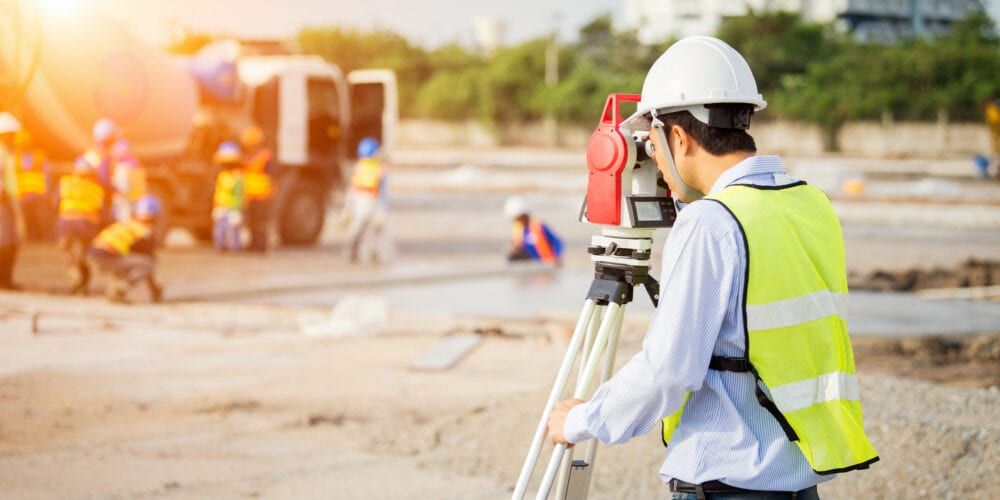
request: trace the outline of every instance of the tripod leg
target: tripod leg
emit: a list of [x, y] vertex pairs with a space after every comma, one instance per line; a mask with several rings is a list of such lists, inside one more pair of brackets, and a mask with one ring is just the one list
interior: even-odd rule
[[[578, 379], [576, 384], [577, 386], [583, 383], [583, 379], [586, 359], [588, 359], [593, 346], [593, 342], [598, 332], [605, 306], [598, 305], [596, 309], [588, 331], [580, 358]], [[566, 488], [568, 484], [570, 469], [573, 459], [574, 449], [568, 449], [563, 459], [556, 485], [556, 490], [555, 499], [562, 499], [566, 497]]]
[[[585, 398], [589, 391], [612, 330], [622, 306], [612, 302], [607, 307], [593, 348], [587, 359], [581, 384], [576, 387], [573, 397], [579, 399]], [[555, 447], [536, 497], [537, 500], [545, 500], [549, 494], [568, 446], [563, 444]], [[546, 421], [541, 424], [543, 433], [548, 416], [551, 412], [551, 408], [548, 408], [545, 417]]]
[[[609, 339], [604, 362], [602, 369], [601, 383], [606, 382], [613, 375], [624, 316], [625, 309], [623, 306], [619, 311], [615, 326]], [[585, 458], [585, 462], [592, 473], [596, 458], [596, 454], [599, 443], [597, 440], [592, 440], [588, 443]], [[586, 498], [589, 491], [590, 480], [593, 475], [587, 474], [581, 498]]]
[[596, 306], [596, 300], [588, 299], [585, 303], [557, 375], [531, 445], [512, 495], [512, 500], [519, 500], [523, 498], [529, 482], [531, 474], [537, 461], [545, 439], [548, 421], [552, 410], [555, 404], [562, 396], [574, 361], [583, 343], [586, 332], [593, 318]]

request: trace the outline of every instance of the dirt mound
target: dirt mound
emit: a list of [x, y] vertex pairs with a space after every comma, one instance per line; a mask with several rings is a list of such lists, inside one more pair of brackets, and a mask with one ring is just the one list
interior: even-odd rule
[[849, 286], [853, 289], [879, 291], [912, 291], [935, 288], [955, 288], [978, 287], [1000, 285], [1000, 261], [969, 259], [953, 268], [911, 269], [893, 271], [878, 270], [863, 276], [854, 275], [849, 278]]
[[1000, 387], [1000, 333], [978, 335], [958, 336], [937, 336], [918, 338], [880, 338], [856, 336], [852, 340], [858, 368], [898, 376], [916, 378], [944, 384], [966, 387]]

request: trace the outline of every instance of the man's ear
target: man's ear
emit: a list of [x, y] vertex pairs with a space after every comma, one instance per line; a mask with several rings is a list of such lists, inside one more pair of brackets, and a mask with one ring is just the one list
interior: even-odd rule
[[693, 145], [690, 134], [679, 125], [672, 125], [670, 132], [670, 137], [671, 147], [675, 154], [687, 156], [693, 153], [692, 147]]

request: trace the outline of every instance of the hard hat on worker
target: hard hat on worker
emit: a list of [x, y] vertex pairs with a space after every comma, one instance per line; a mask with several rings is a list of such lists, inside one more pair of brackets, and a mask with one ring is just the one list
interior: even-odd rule
[[98, 143], [107, 143], [117, 138], [119, 134], [118, 126], [111, 120], [107, 118], [101, 118], [95, 122], [92, 131], [93, 140]]
[[357, 156], [360, 158], [370, 158], [376, 155], [379, 148], [379, 144], [378, 140], [372, 137], [366, 137], [359, 142], [357, 150]]
[[142, 220], [151, 220], [156, 218], [161, 214], [162, 208], [160, 201], [155, 195], [146, 195], [141, 198], [135, 203], [134, 212], [136, 218]]
[[527, 215], [530, 211], [527, 202], [522, 198], [514, 195], [506, 200], [503, 210], [506, 217], [510, 219], [514, 219], [523, 215]]
[[243, 161], [243, 152], [239, 145], [233, 141], [226, 141], [219, 146], [213, 157], [213, 161], [218, 164], [226, 165], [239, 164]]
[[258, 126], [252, 125], [245, 128], [242, 132], [240, 137], [240, 141], [245, 148], [253, 148], [258, 146], [264, 141], [264, 131]]
[[131, 157], [132, 155], [132, 151], [130, 143], [125, 138], [120, 138], [114, 142], [111, 148], [111, 157], [116, 161], [122, 161]]
[[742, 55], [726, 43], [716, 38], [704, 36], [694, 36], [681, 39], [669, 47], [653, 64], [645, 78], [637, 111], [622, 123], [622, 127], [634, 131], [649, 129], [653, 113], [662, 114], [686, 110], [700, 121], [711, 126], [710, 111], [706, 105], [721, 104], [744, 104], [752, 106], [755, 112], [766, 108], [766, 102], [758, 90], [752, 71]]
[[2, 112], [0, 115], [0, 135], [14, 133], [22, 129], [20, 121], [13, 115], [7, 112]]

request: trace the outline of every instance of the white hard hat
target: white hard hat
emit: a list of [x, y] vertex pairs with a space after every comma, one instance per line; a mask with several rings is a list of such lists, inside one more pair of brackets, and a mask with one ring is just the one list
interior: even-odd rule
[[513, 219], [529, 213], [529, 208], [527, 202], [521, 197], [514, 196], [507, 199], [504, 205], [504, 213], [507, 218]]
[[0, 115], [0, 134], [5, 134], [17, 132], [22, 129], [21, 123], [11, 113], [3, 112]]
[[669, 47], [653, 64], [645, 78], [637, 111], [622, 123], [622, 127], [631, 130], [648, 130], [650, 125], [650, 112], [656, 111], [660, 114], [685, 110], [689, 111], [704, 124], [709, 122], [709, 112], [704, 104], [750, 104], [757, 111], [766, 108], [766, 102], [758, 92], [754, 76], [745, 59], [733, 48], [721, 40], [706, 36], [694, 36], [681, 39]]
[[107, 118], [101, 118], [95, 122], [92, 131], [92, 137], [95, 142], [104, 142], [109, 141], [115, 138], [119, 135], [119, 131], [115, 122]]

